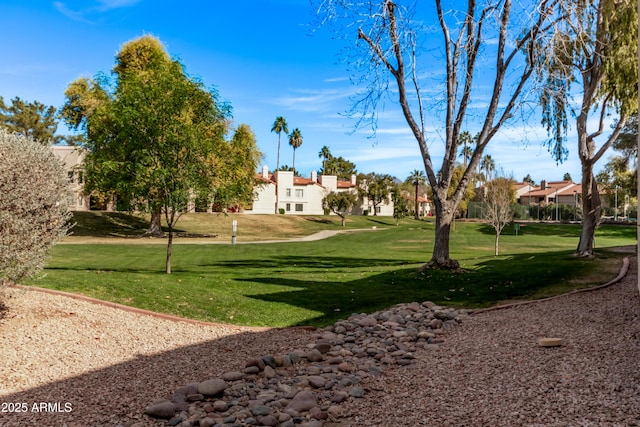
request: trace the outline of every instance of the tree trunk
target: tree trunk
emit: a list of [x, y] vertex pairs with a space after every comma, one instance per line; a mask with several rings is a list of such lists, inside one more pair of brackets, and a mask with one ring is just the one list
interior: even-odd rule
[[164, 235], [161, 225], [161, 208], [157, 207], [152, 210], [151, 214], [151, 218], [149, 228], [144, 235], [148, 237], [163, 237]]
[[274, 176], [275, 186], [275, 215], [279, 214], [279, 210], [278, 189], [277, 174], [279, 167], [280, 145], [280, 133], [278, 133], [278, 143], [277, 160], [276, 169], [273, 176]]
[[416, 186], [415, 191], [415, 210], [414, 208], [415, 216], [415, 220], [419, 220], [418, 200], [419, 183], [417, 180], [415, 186]]
[[421, 271], [430, 268], [438, 268], [443, 269], [456, 270], [460, 268], [459, 262], [450, 258], [450, 246], [449, 248], [451, 226], [453, 222], [455, 211], [452, 207], [454, 202], [448, 201], [444, 205], [440, 198], [433, 197], [436, 210], [436, 216], [435, 237], [434, 248], [431, 260], [420, 268]]
[[166, 274], [171, 274], [171, 267], [172, 249], [173, 233], [173, 229], [172, 225], [169, 225], [168, 240], [167, 248], [166, 261]]
[[583, 161], [582, 170], [582, 203], [583, 217], [581, 235], [575, 255], [581, 257], [590, 257], [594, 255], [595, 230], [600, 222], [601, 214], [601, 202], [596, 182], [593, 175], [592, 163]]
[[500, 233], [498, 232], [496, 232], [495, 242], [494, 247], [495, 245], [495, 252], [494, 250], [495, 256], [497, 256], [499, 255], [499, 241]]
[[345, 218], [344, 216], [340, 216], [341, 218], [341, 223], [342, 227], [345, 227]]

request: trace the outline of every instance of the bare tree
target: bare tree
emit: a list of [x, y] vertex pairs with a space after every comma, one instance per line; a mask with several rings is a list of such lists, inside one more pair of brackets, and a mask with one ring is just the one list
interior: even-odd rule
[[[456, 210], [489, 142], [514, 113], [523, 97], [523, 91], [534, 70], [533, 57], [537, 44], [553, 25], [549, 20], [554, 7], [560, 0], [544, 0], [536, 2], [516, 2], [516, 11], [512, 0], [468, 0], [462, 9], [457, 1], [443, 7], [442, 0], [434, 0], [436, 22], [427, 23], [428, 18], [416, 16], [417, 7], [424, 7], [425, 3], [412, 2], [409, 6], [390, 0], [317, 0], [316, 5], [322, 24], [336, 23], [355, 44], [349, 51], [350, 63], [363, 66], [364, 75], [358, 82], [369, 82], [362, 95], [354, 104], [354, 111], [362, 114], [360, 123], [376, 123], [376, 110], [384, 94], [396, 96], [404, 117], [419, 146], [428, 180], [432, 188], [436, 215], [436, 233], [432, 258], [423, 268], [432, 267], [457, 269], [460, 263], [450, 258], [450, 231]], [[440, 30], [444, 57], [429, 60], [430, 70], [440, 65], [444, 68], [443, 90], [446, 100], [437, 104], [446, 106], [438, 137], [444, 142], [444, 153], [439, 170], [434, 164], [425, 123], [426, 116], [423, 92], [426, 80], [419, 65], [423, 46], [434, 43], [423, 39], [434, 26]], [[461, 140], [461, 129], [467, 127], [472, 94], [480, 94], [476, 79], [482, 50], [492, 53], [493, 66], [484, 61], [482, 74], [492, 76], [485, 109], [472, 111], [484, 118], [472, 155], [462, 177], [453, 192], [449, 191]], [[506, 89], [507, 76], [513, 87]], [[397, 86], [391, 92], [390, 81]], [[433, 105], [434, 115], [439, 106]]]
[[0, 285], [10, 282], [17, 282], [38, 272], [42, 267], [46, 259], [50, 248], [62, 239], [69, 231], [71, 215], [66, 204], [71, 196], [68, 189], [68, 178], [61, 162], [55, 156], [50, 147], [29, 138], [0, 129]]
[[499, 238], [505, 226], [512, 222], [514, 214], [512, 207], [513, 203], [515, 203], [516, 195], [515, 187], [513, 178], [507, 178], [503, 176], [498, 176], [486, 184], [484, 189], [485, 193], [483, 199], [483, 219], [492, 226], [496, 232], [495, 241], [495, 255], [499, 255]]

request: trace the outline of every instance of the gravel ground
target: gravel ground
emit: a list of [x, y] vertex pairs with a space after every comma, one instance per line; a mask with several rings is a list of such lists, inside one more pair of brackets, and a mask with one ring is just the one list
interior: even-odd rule
[[[367, 397], [342, 404], [345, 417], [334, 426], [640, 426], [640, 307], [636, 260], [633, 256], [628, 276], [620, 283], [597, 291], [568, 295], [540, 303], [478, 314], [446, 334], [446, 342], [437, 350], [416, 352], [416, 364], [387, 370], [383, 376], [367, 384]], [[180, 322], [144, 315], [75, 299], [28, 290], [8, 290], [10, 313], [0, 323], [0, 426], [115, 426], [145, 419], [141, 412], [151, 402], [171, 394], [177, 387], [242, 368], [247, 358], [272, 353], [280, 353], [310, 343], [310, 333], [302, 329], [261, 330], [229, 326]], [[542, 337], [561, 337], [565, 345], [554, 348], [539, 348], [537, 340]]]
[[154, 401], [172, 394], [177, 387], [243, 368], [245, 360], [256, 355], [279, 353], [291, 346], [303, 346], [310, 341], [310, 333], [302, 329], [277, 329], [269, 330], [220, 325], [179, 322], [136, 313], [66, 297], [29, 290], [8, 289], [9, 315], [0, 321], [0, 426], [114, 426], [135, 420], [149, 420], [143, 414], [144, 408]]
[[[396, 368], [371, 385], [371, 392], [365, 400], [352, 401], [343, 408], [352, 415], [341, 424], [349, 426], [640, 426], [640, 304], [636, 261], [634, 256], [628, 274], [621, 283], [600, 290], [564, 296], [544, 302], [480, 314], [448, 333], [445, 344], [432, 353], [416, 353], [417, 363], [407, 368]], [[544, 337], [560, 337], [565, 345], [546, 349], [538, 346], [538, 339]]]

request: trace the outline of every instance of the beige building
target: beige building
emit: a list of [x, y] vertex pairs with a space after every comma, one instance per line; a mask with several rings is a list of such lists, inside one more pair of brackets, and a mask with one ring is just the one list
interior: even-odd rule
[[69, 206], [70, 210], [80, 211], [89, 210], [90, 206], [90, 200], [89, 196], [84, 194], [84, 173], [83, 169], [84, 153], [80, 148], [71, 146], [52, 146], [53, 153], [63, 162], [64, 168], [68, 178], [70, 188], [72, 195], [69, 201]]
[[[278, 193], [278, 209], [286, 214], [309, 215], [321, 215], [325, 213], [322, 202], [325, 196], [332, 192], [348, 192], [357, 193], [356, 175], [352, 175], [350, 181], [338, 180], [336, 176], [330, 175], [318, 175], [314, 170], [309, 178], [297, 177], [290, 171], [278, 171], [274, 174], [270, 174], [267, 166], [264, 166], [261, 174], [256, 177], [260, 184], [255, 189], [255, 194], [252, 209], [244, 212], [251, 214], [275, 214], [276, 194], [276, 185]], [[368, 200], [359, 200], [358, 204], [351, 213], [352, 215], [373, 214], [373, 207]], [[377, 215], [384, 216], [393, 216], [394, 205], [390, 199], [377, 206]]]

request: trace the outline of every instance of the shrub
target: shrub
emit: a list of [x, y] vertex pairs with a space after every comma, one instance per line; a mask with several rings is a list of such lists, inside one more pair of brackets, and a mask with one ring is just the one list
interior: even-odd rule
[[50, 248], [66, 235], [70, 227], [71, 214], [68, 210], [68, 200], [71, 196], [68, 190], [67, 178], [62, 164], [53, 153], [50, 147], [28, 138], [13, 134], [0, 129], [0, 283], [17, 282], [36, 273], [42, 268]]

